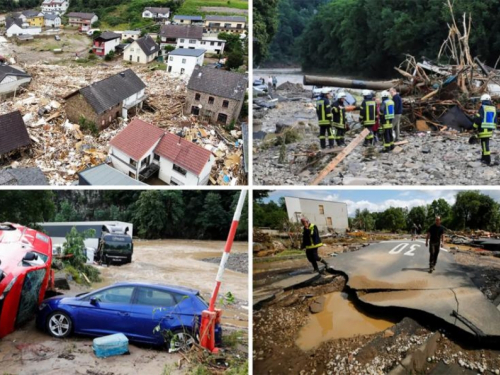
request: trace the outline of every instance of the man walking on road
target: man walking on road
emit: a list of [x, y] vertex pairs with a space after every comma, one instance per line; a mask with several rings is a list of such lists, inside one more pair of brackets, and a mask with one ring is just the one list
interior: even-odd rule
[[395, 132], [395, 141], [399, 141], [400, 137], [400, 124], [403, 108], [402, 99], [396, 88], [391, 88], [390, 91], [391, 96], [395, 106], [395, 113], [393, 121], [393, 128]]
[[432, 273], [435, 269], [441, 245], [444, 241], [444, 227], [441, 226], [441, 219], [438, 215], [435, 220], [435, 224], [431, 225], [427, 232], [426, 242], [426, 246], [429, 246], [430, 257], [429, 260], [429, 273]]
[[321, 262], [327, 269], [328, 265], [327, 262], [318, 255], [318, 248], [323, 246], [319, 233], [318, 229], [315, 225], [310, 223], [307, 218], [302, 218], [301, 221], [303, 225], [303, 237], [301, 249], [305, 249], [307, 258], [312, 265], [315, 271], [324, 275], [324, 271], [320, 272], [318, 266], [317, 262]]

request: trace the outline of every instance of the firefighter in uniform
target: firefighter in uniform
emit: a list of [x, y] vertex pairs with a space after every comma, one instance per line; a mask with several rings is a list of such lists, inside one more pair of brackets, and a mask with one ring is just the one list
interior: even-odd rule
[[326, 139], [328, 136], [328, 142], [331, 149], [334, 145], [334, 137], [332, 127], [332, 117], [331, 106], [329, 98], [330, 90], [324, 88], [321, 94], [316, 103], [316, 109], [320, 131], [320, 136], [319, 136], [321, 148], [324, 149], [326, 148]]
[[332, 104], [333, 126], [335, 129], [335, 139], [338, 146], [345, 146], [346, 119], [345, 100], [346, 95], [343, 91], [337, 94], [337, 100]]
[[392, 124], [393, 123], [395, 106], [394, 101], [390, 97], [389, 91], [383, 91], [381, 95], [382, 101], [379, 112], [380, 120], [380, 125], [383, 129], [384, 149], [384, 153], [394, 149], [393, 127]]
[[374, 141], [374, 132], [373, 128], [376, 122], [376, 114], [377, 116], [376, 107], [376, 103], [370, 90], [363, 90], [362, 94], [363, 94], [364, 99], [360, 107], [360, 121], [364, 127], [368, 129], [371, 133], [365, 138], [364, 146], [373, 145]]
[[481, 162], [489, 165], [491, 162], [491, 154], [489, 146], [489, 141], [493, 134], [494, 129], [496, 129], [497, 121], [497, 112], [495, 107], [492, 103], [490, 95], [486, 94], [481, 96], [481, 102], [482, 104], [478, 112], [474, 118], [474, 128], [478, 133], [478, 138], [480, 139], [482, 152]]
[[318, 248], [323, 246], [319, 233], [318, 228], [313, 224], [309, 222], [306, 218], [302, 218], [301, 221], [303, 225], [303, 232], [302, 249], [305, 249], [307, 258], [313, 267], [316, 272], [320, 273], [317, 262], [321, 262], [327, 269], [328, 265], [327, 262], [318, 255]]

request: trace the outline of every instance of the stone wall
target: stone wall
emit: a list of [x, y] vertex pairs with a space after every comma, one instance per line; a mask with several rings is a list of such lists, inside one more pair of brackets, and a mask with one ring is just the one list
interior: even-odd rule
[[[202, 105], [202, 111], [210, 111], [213, 113], [210, 119], [211, 123], [216, 124], [219, 113], [223, 113], [227, 115], [227, 124], [230, 124], [232, 120], [237, 120], [241, 111], [243, 100], [239, 101], [232, 99], [228, 99], [204, 93], [188, 90], [186, 99], [185, 110], [185, 114], [190, 114], [192, 106]], [[226, 99], [229, 103], [227, 108], [223, 108], [223, 103]], [[208, 103], [209, 97], [213, 97], [214, 99], [213, 105]], [[200, 93], [200, 100], [195, 100], [195, 95]]]

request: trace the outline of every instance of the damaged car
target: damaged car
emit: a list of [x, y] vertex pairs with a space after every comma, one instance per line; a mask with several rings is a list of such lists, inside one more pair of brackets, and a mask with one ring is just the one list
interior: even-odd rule
[[53, 288], [53, 273], [51, 269], [52, 255], [52, 243], [50, 237], [42, 233], [24, 226], [8, 223], [0, 223], [0, 338], [4, 337], [29, 320], [36, 314], [37, 308], [45, 297], [48, 290]]
[[[78, 334], [98, 337], [118, 333], [124, 333], [130, 341], [160, 346], [166, 345], [171, 352], [192, 346], [199, 339], [199, 328], [202, 312], [209, 307], [200, 295], [199, 291], [182, 287], [143, 283], [126, 282], [119, 283], [73, 297], [64, 297], [60, 296], [47, 299], [40, 305], [37, 321], [37, 327], [42, 330], [57, 338], [65, 338], [73, 334]], [[216, 322], [215, 339], [216, 343], [221, 343], [222, 333], [220, 322]]]

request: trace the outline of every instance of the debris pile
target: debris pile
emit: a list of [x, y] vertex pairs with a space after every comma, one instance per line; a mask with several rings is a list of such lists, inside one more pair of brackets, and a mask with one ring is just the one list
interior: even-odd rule
[[[96, 136], [89, 134], [77, 124], [71, 123], [66, 116], [63, 99], [66, 95], [90, 84], [106, 78], [123, 70], [123, 66], [119, 64], [115, 65], [101, 64], [99, 68], [74, 65], [37, 65], [24, 65], [25, 70], [33, 77], [31, 84], [16, 96], [0, 103], [0, 113], [7, 113], [17, 110], [21, 111], [31, 139], [33, 143], [28, 155], [12, 159], [3, 166], [18, 167], [38, 167], [43, 171], [51, 185], [71, 185], [77, 181], [77, 173], [85, 169], [105, 162], [107, 158], [109, 141], [127, 126], [128, 122], [120, 118], [108, 128], [99, 132]], [[186, 84], [169, 76], [163, 70], [152, 70], [148, 67], [134, 66], [133, 69], [146, 84], [147, 99], [142, 110], [137, 113], [138, 117], [184, 137], [211, 151], [216, 157], [216, 166], [212, 171], [210, 178], [211, 184], [228, 185], [245, 184], [246, 175], [242, 167], [242, 131], [234, 130], [229, 133], [222, 129], [200, 122], [196, 118], [185, 116], [183, 112], [186, 94]]]

